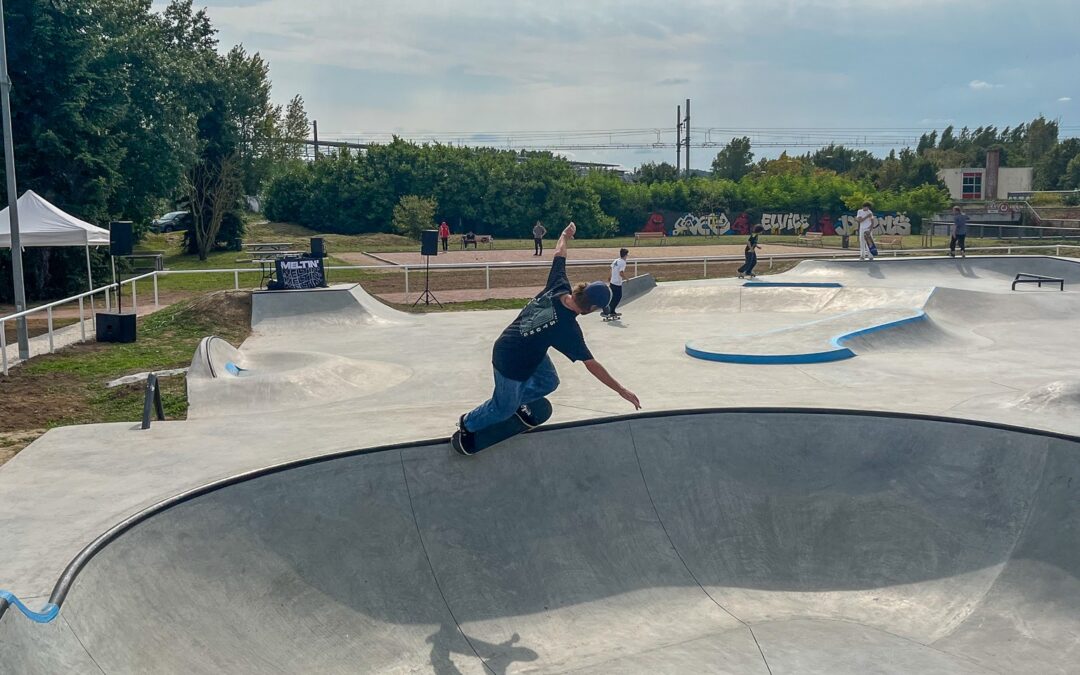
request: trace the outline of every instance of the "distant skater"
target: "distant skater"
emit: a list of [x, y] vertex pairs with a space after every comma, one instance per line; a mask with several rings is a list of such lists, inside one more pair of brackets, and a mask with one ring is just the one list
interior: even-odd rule
[[559, 386], [559, 377], [547, 351], [553, 347], [572, 361], [582, 361], [590, 374], [640, 410], [641, 405], [637, 396], [623, 386], [594, 358], [587, 345], [577, 319], [609, 304], [612, 297], [608, 285], [601, 281], [571, 285], [566, 273], [566, 253], [569, 240], [576, 234], [576, 225], [571, 221], [559, 238], [545, 288], [531, 300], [495, 342], [492, 355], [494, 390], [491, 398], [460, 418], [457, 430], [450, 441], [459, 454], [470, 455], [477, 452], [476, 433], [507, 420], [516, 414], [525, 426], [535, 426], [528, 404], [544, 398]]
[[629, 250], [621, 247], [619, 257], [611, 263], [610, 289], [612, 294], [612, 298], [610, 304], [606, 307], [602, 313], [605, 318], [612, 319], [616, 319], [621, 318], [621, 314], [617, 313], [617, 308], [622, 298], [623, 292], [623, 285], [626, 279], [626, 274], [627, 258], [629, 254]]
[[546, 228], [542, 225], [542, 221], [538, 220], [533, 228], [534, 250], [534, 256], [541, 256], [543, 253], [543, 238], [547, 232]]
[[442, 245], [442, 250], [444, 253], [448, 251], [448, 244], [450, 233], [449, 225], [443, 220], [439, 228], [439, 235]]
[[873, 260], [873, 256], [871, 252], [872, 236], [871, 231], [874, 224], [874, 216], [871, 203], [867, 201], [862, 204], [862, 208], [856, 213], [856, 219], [858, 222], [858, 232], [860, 248], [859, 260]]
[[750, 235], [744, 250], [745, 263], [737, 270], [739, 279], [747, 277], [756, 278], [756, 275], [752, 274], [757, 262], [757, 255], [756, 250], [762, 248], [758, 243], [758, 237], [763, 230], [763, 226], [756, 225]]
[[953, 223], [950, 241], [950, 256], [955, 258], [955, 253], [957, 246], [959, 246], [962, 258], [966, 257], [966, 239], [969, 217], [962, 210], [960, 206], [953, 206]]

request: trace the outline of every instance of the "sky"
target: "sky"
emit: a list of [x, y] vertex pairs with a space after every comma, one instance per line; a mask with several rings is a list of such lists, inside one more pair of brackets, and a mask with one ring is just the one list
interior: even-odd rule
[[[409, 138], [504, 146], [573, 146], [557, 152], [572, 159], [620, 164], [628, 168], [650, 161], [674, 161], [675, 148], [619, 148], [620, 143], [647, 145], [659, 139], [673, 143], [677, 104], [692, 98], [691, 140], [723, 144], [733, 136], [751, 135], [757, 157], [807, 151], [802, 145], [831, 141], [877, 143], [868, 150], [880, 155], [925, 131], [946, 126], [1016, 125], [1040, 114], [1061, 121], [1066, 135], [1080, 135], [1080, 2], [1073, 0], [656, 0], [210, 0], [206, 4], [224, 49], [238, 42], [270, 61], [274, 100], [282, 104], [299, 92], [324, 138], [367, 141], [397, 134]], [[706, 169], [720, 147], [692, 148], [691, 166]]]

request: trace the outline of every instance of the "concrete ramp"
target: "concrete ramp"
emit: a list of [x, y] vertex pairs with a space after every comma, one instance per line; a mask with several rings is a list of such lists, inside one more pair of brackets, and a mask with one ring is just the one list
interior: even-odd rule
[[259, 333], [298, 333], [323, 330], [329, 327], [358, 326], [379, 323], [397, 323], [414, 320], [409, 314], [392, 309], [370, 295], [358, 284], [339, 284], [327, 288], [278, 291], [255, 291], [252, 297], [252, 329]]
[[[970, 256], [966, 258], [935, 257], [931, 258], [895, 258], [881, 257], [871, 262], [852, 260], [805, 260], [788, 272], [770, 277], [771, 280], [814, 281], [831, 281], [856, 285], [922, 285], [988, 288], [993, 285], [1002, 292], [1009, 292], [1011, 283], [1017, 273], [1029, 273], [1065, 279], [1067, 291], [1080, 284], [1080, 260], [1046, 256]], [[1022, 292], [1030, 292], [1038, 289], [1025, 288]]]
[[187, 383], [189, 420], [257, 412], [294, 411], [305, 407], [320, 406], [347, 399], [360, 399], [383, 392], [408, 380], [414, 372], [407, 366], [386, 361], [356, 359], [336, 354], [314, 351], [282, 351], [264, 350], [246, 354], [219, 337], [207, 337], [200, 342], [188, 372]]
[[456, 457], [445, 443], [411, 445], [300, 462], [217, 484], [152, 509], [99, 541], [53, 595], [62, 605], [58, 621], [40, 627], [9, 611], [0, 621], [0, 662], [15, 672], [123, 672], [462, 672], [992, 673], [1011, 672], [1067, 673], [1080, 661], [1080, 505], [1080, 439], [988, 425], [899, 415], [796, 410], [731, 410], [638, 417], [541, 430], [474, 458]]

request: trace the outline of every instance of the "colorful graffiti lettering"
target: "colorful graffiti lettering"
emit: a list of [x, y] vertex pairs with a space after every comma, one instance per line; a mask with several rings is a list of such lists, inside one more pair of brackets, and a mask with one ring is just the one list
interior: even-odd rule
[[[899, 235], [911, 235], [911, 222], [908, 216], [901, 214], [888, 214], [886, 215], [876, 215], [872, 232], [876, 234]], [[837, 234], [853, 235], [857, 233], [858, 225], [854, 215], [841, 215], [835, 229]]]
[[729, 233], [731, 225], [725, 213], [697, 216], [693, 214], [685, 214], [676, 221], [673, 228], [673, 235], [693, 235], [716, 236]]
[[772, 234], [780, 234], [786, 232], [792, 232], [796, 234], [801, 234], [810, 228], [809, 214], [789, 213], [764, 213], [761, 220], [761, 224], [764, 229]]

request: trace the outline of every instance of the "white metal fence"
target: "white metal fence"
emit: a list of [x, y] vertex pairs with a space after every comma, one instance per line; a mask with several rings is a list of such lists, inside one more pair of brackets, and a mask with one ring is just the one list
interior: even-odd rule
[[[232, 274], [234, 289], [241, 290], [241, 276], [262, 279], [262, 271], [257, 268], [228, 268], [221, 269], [164, 270], [151, 272], [0, 318], [0, 372], [7, 376], [10, 366], [19, 359], [8, 354], [9, 348], [5, 327], [23, 317], [46, 315], [46, 333], [31, 340], [30, 357], [55, 351], [59, 347], [86, 340], [96, 329], [94, 313], [95, 299], [100, 298], [106, 310], [110, 311], [118, 293], [124, 293], [124, 286], [128, 286], [132, 311], [138, 312], [138, 283], [151, 282], [154, 307], [160, 306], [159, 278], [172, 275], [201, 274]], [[551, 261], [515, 261], [508, 262], [430, 264], [431, 271], [484, 270], [484, 290], [491, 291], [491, 272], [495, 270], [548, 268]], [[641, 266], [701, 264], [703, 278], [707, 278], [710, 264], [742, 262], [742, 255], [630, 258], [635, 277]], [[403, 290], [406, 295], [411, 293], [411, 278], [429, 268], [423, 264], [383, 265], [352, 265], [327, 267], [327, 275], [332, 283], [334, 271], [358, 270], [403, 275]], [[759, 255], [758, 261], [771, 269], [776, 262], [826, 258], [850, 258], [858, 256], [856, 249], [810, 249], [805, 252], [772, 253]], [[992, 253], [1010, 255], [1015, 251], [1035, 251], [1060, 257], [1063, 251], [1080, 251], [1080, 245], [1053, 244], [1049, 245], [1020, 245], [968, 248], [969, 253]], [[78, 304], [77, 326], [73, 324], [57, 331], [54, 326], [54, 313], [58, 307]], [[920, 248], [881, 250], [878, 255], [940, 255], [943, 249]], [[585, 267], [608, 266], [610, 259], [593, 260], [568, 260], [568, 266]]]

